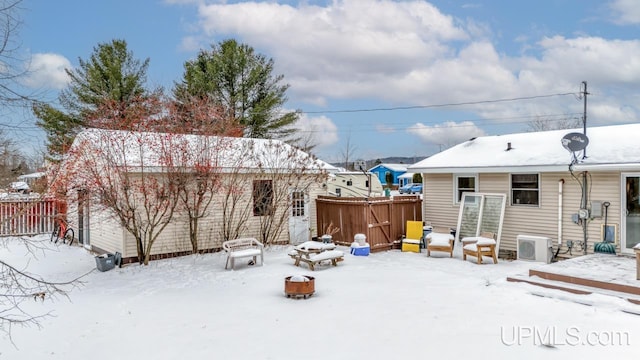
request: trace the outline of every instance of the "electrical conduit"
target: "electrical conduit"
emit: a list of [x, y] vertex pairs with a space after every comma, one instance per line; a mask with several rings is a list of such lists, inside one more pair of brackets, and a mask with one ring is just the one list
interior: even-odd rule
[[558, 182], [558, 219], [557, 217], [558, 223], [558, 241], [557, 239], [558, 247], [555, 256], [553, 256], [557, 258], [558, 253], [559, 253], [562, 242], [562, 229], [563, 231], [562, 224], [563, 202], [563, 189], [564, 179], [560, 179]]

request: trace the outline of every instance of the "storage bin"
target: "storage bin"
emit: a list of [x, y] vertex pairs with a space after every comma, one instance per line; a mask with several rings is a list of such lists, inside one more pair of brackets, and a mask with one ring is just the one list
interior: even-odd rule
[[368, 246], [364, 246], [362, 247], [352, 247], [351, 250], [351, 254], [355, 256], [368, 256], [370, 252], [370, 247]]
[[105, 255], [96, 256], [95, 258], [96, 264], [97, 269], [102, 272], [110, 270], [114, 268], [115, 266], [115, 256], [112, 254], [107, 254]]

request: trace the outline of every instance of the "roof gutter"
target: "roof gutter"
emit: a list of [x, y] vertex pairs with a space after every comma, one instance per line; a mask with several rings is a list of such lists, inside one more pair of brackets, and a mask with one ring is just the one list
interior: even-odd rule
[[[499, 166], [477, 167], [431, 167], [411, 168], [410, 171], [431, 174], [462, 173], [507, 173], [530, 172], [564, 172], [569, 171], [569, 164], [562, 164], [560, 165], [534, 165], [512, 166]], [[573, 171], [640, 171], [640, 163], [618, 163], [596, 164], [578, 164], [573, 165]]]
[[640, 171], [640, 163], [610, 163], [608, 164], [576, 164], [573, 166], [573, 170], [578, 171]]
[[416, 172], [432, 174], [460, 173], [506, 173], [529, 172], [563, 172], [568, 171], [569, 164], [564, 164], [560, 165], [534, 165], [512, 166], [500, 166], [478, 167], [418, 167], [409, 169], [413, 172]]

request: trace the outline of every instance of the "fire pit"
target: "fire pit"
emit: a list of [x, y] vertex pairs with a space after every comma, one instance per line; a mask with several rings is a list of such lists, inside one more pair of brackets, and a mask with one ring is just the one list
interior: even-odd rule
[[292, 297], [299, 298], [297, 297], [302, 297], [305, 299], [309, 297], [314, 293], [315, 289], [315, 281], [314, 277], [310, 276], [302, 275], [295, 275], [293, 276], [289, 276], [285, 278], [285, 294], [287, 298]]

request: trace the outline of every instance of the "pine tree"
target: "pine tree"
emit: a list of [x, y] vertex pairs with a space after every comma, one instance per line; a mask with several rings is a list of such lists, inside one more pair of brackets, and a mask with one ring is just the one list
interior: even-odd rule
[[296, 131], [292, 126], [298, 119], [298, 112], [283, 112], [282, 108], [287, 99], [285, 93], [289, 86], [281, 84], [284, 75], [273, 75], [274, 62], [263, 55], [255, 53], [253, 48], [230, 39], [222, 41], [217, 45], [212, 45], [211, 50], [201, 50], [196, 59], [184, 63], [185, 70], [182, 81], [174, 86], [174, 96], [178, 102], [187, 103], [194, 97], [201, 99], [208, 98], [223, 109], [223, 116], [233, 120], [244, 128], [244, 136], [254, 138], [274, 138], [285, 139]]
[[[127, 49], [127, 43], [123, 40], [113, 40], [108, 43], [103, 43], [94, 48], [93, 52], [88, 60], [79, 59], [79, 67], [65, 70], [70, 79], [70, 86], [60, 93], [58, 100], [63, 109], [58, 109], [47, 103], [36, 103], [33, 107], [33, 112], [39, 120], [37, 124], [47, 132], [48, 148], [50, 155], [55, 158], [64, 153], [68, 148], [78, 132], [84, 127], [90, 127], [97, 124], [101, 127], [106, 127], [114, 129], [127, 127], [122, 121], [127, 118], [126, 114], [133, 107], [139, 106], [146, 101], [147, 91], [144, 86], [149, 59], [142, 61], [135, 59], [133, 53]], [[118, 106], [109, 105], [110, 113], [104, 113], [104, 106], [107, 102]], [[101, 119], [96, 124], [95, 119]]]

